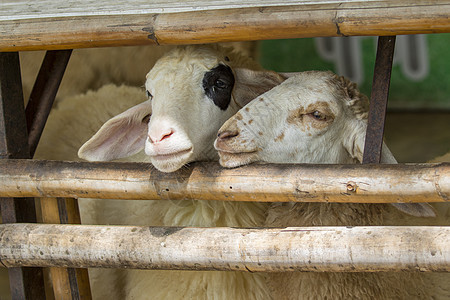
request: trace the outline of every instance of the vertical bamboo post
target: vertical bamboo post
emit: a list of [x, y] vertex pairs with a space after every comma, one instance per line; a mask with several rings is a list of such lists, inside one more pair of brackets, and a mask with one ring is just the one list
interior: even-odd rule
[[[25, 111], [29, 135], [28, 140], [30, 151], [30, 156], [34, 155], [47, 119], [51, 109], [67, 65], [71, 56], [72, 50], [56, 50], [47, 52], [33, 88]], [[91, 293], [90, 289], [87, 269], [78, 269], [50, 268], [53, 291], [56, 299], [91, 299]], [[43, 222], [56, 224], [81, 223], [79, 213], [77, 200], [68, 198], [40, 198], [41, 211]]]
[[[91, 299], [91, 293], [88, 276], [87, 269], [64, 268], [56, 267], [49, 268], [53, 285], [53, 291], [56, 299], [66, 300], [77, 299]], [[44, 223], [55, 224], [81, 224], [77, 200], [72, 198], [43, 198], [41, 202], [42, 218]]]

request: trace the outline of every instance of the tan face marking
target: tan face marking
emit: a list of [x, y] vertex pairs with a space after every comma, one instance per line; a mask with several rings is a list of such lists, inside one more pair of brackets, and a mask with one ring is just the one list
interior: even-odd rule
[[284, 138], [285, 135], [283, 131], [282, 133], [273, 140], [276, 142], [281, 142]]
[[236, 112], [235, 118], [238, 120], [242, 120], [243, 119], [242, 115], [238, 112], [237, 114]]
[[[290, 111], [287, 118], [287, 123], [299, 126], [302, 128], [308, 128], [309, 130], [310, 126], [316, 129], [322, 129], [326, 128], [329, 124], [333, 122], [335, 116], [329, 107], [328, 103], [320, 101], [322, 102], [311, 103], [306, 109], [302, 107]], [[318, 120], [312, 115], [316, 111], [320, 112], [326, 118], [323, 120]]]

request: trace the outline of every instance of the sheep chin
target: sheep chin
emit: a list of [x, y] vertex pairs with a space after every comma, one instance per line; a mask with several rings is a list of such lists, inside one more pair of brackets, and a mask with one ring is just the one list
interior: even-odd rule
[[150, 156], [150, 160], [154, 167], [160, 171], [166, 173], [174, 172], [178, 170], [188, 163], [194, 161], [193, 153], [193, 149], [192, 148], [168, 155], [160, 155]]
[[257, 151], [249, 152], [245, 152], [233, 153], [221, 151], [219, 150], [218, 152], [220, 157], [219, 162], [221, 166], [228, 168], [234, 168], [252, 163], [258, 161], [258, 153]]

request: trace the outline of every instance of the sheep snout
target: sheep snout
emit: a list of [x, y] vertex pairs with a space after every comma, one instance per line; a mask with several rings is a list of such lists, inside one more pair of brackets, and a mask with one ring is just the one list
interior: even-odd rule
[[222, 140], [229, 139], [235, 137], [237, 137], [239, 134], [239, 132], [235, 131], [225, 131], [223, 132], [219, 132], [218, 136], [218, 140]]
[[252, 162], [258, 160], [258, 153], [260, 149], [256, 148], [252, 143], [247, 143], [247, 141], [240, 135], [240, 131], [236, 130], [225, 130], [219, 132], [214, 144], [215, 149], [218, 151], [220, 164], [225, 167], [232, 168], [251, 163]]
[[157, 143], [161, 142], [166, 139], [170, 138], [173, 134], [174, 133], [174, 129], [170, 128], [163, 128], [163, 129], [156, 132], [149, 133], [148, 136], [150, 142], [153, 143]]
[[183, 129], [178, 126], [176, 122], [168, 118], [161, 118], [157, 119], [151, 119], [148, 129], [147, 136], [147, 140], [145, 144], [145, 153], [149, 156], [152, 163], [157, 169], [163, 172], [172, 172], [194, 159], [193, 155], [194, 149], [192, 141]]
[[233, 145], [239, 142], [238, 140], [239, 136], [239, 131], [235, 130], [231, 131], [225, 130], [227, 131], [219, 131], [218, 136], [215, 141], [214, 144], [215, 149], [219, 151], [219, 155], [221, 151], [227, 152], [236, 152], [234, 149]]

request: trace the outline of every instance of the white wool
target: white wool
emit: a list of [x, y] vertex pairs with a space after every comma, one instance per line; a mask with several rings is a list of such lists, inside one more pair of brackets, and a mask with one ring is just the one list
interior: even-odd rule
[[[89, 274], [94, 299], [182, 299], [191, 293], [193, 298], [202, 297], [209, 298], [207, 294], [215, 294], [218, 299], [263, 299], [268, 293], [262, 274], [249, 274], [234, 272], [153, 271], [127, 270], [89, 269]], [[218, 201], [139, 201], [96, 199], [79, 199], [80, 212], [83, 224], [101, 224], [124, 225], [129, 224], [145, 226], [231, 226], [248, 227], [261, 226], [265, 219], [266, 203], [233, 203]], [[76, 155], [78, 149], [106, 120], [124, 110], [126, 105], [116, 99], [129, 99], [128, 105], [145, 100], [145, 94], [142, 89], [123, 86], [119, 87], [108, 85], [97, 91], [65, 99], [51, 115], [49, 119], [36, 155], [37, 159], [79, 160]], [[129, 161], [143, 161], [148, 160], [145, 154], [141, 153], [132, 158], [122, 159]], [[222, 280], [226, 285], [221, 285]]]
[[[92, 90], [96, 90], [107, 84], [140, 86], [145, 75], [157, 60], [166, 52], [173, 48], [173, 46], [156, 46], [151, 45], [147, 46], [115, 47], [88, 49], [75, 49], [72, 53], [65, 73], [58, 92], [56, 101]], [[27, 100], [30, 93], [44, 56], [46, 51], [30, 51], [20, 53], [22, 78], [25, 98]]]
[[[355, 85], [328, 72], [305, 72], [289, 79], [251, 102], [223, 125], [219, 132], [231, 132], [234, 137], [215, 140], [215, 146], [219, 151], [221, 164], [228, 167], [233, 167], [256, 161], [287, 163], [355, 163], [362, 160], [362, 152], [367, 123], [367, 98], [358, 92]], [[377, 273], [334, 273], [289, 272], [285, 273], [270, 273], [267, 277], [274, 299], [447, 299], [450, 295], [450, 273], [387, 272]], [[438, 218], [417, 218], [400, 213], [391, 206], [383, 204], [300, 203], [272, 203], [264, 226], [271, 227], [312, 226], [428, 225], [450, 225], [448, 203], [433, 205], [438, 213]], [[383, 148], [382, 161], [389, 162], [395, 161], [385, 144]], [[314, 119], [314, 115], [320, 116], [321, 120]], [[247, 155], [249, 151], [254, 151], [251, 156]]]
[[[269, 299], [269, 292], [263, 274], [251, 274], [236, 272], [187, 271], [162, 271], [112, 270], [96, 269], [90, 271], [91, 286], [94, 299], [184, 299], [191, 297], [197, 299]], [[130, 224], [148, 226], [229, 226], [250, 227], [261, 226], [264, 222], [268, 203], [205, 201], [158, 201], [99, 200], [79, 199], [81, 216], [83, 224]], [[78, 148], [96, 132], [101, 125], [124, 110], [145, 100], [145, 91], [142, 89], [109, 85], [94, 92], [62, 100], [50, 116], [36, 156], [42, 159], [77, 160], [76, 155]], [[272, 72], [267, 72], [261, 82], [268, 83], [267, 88], [262, 88], [259, 80], [251, 81], [257, 73], [251, 71], [259, 68], [256, 64], [225, 49], [213, 46], [212, 48], [190, 47], [175, 50], [162, 59], [153, 70], [156, 77], [169, 69], [188, 80], [199, 76], [194, 69], [198, 68], [206, 70], [219, 62], [229, 63], [238, 79], [247, 80], [252, 86], [240, 86], [236, 81], [233, 100], [225, 114], [213, 107], [207, 115], [211, 120], [206, 119], [194, 129], [200, 137], [208, 130], [215, 133], [203, 142], [194, 142], [194, 146], [208, 149], [198, 153], [194, 160], [209, 160], [218, 158], [212, 146], [217, 130], [225, 119], [232, 115], [242, 106], [238, 102], [243, 99], [248, 101], [283, 80], [280, 76]], [[192, 69], [176, 68], [183, 64], [181, 59], [176, 63], [178, 57], [185, 55], [187, 50], [190, 55], [191, 62], [184, 65], [192, 65]], [[158, 91], [169, 85], [150, 85], [147, 80], [146, 89], [151, 89], [155, 101], [159, 95]], [[173, 99], [192, 88], [186, 84], [172, 86], [180, 92], [172, 94]], [[142, 151], [132, 157], [123, 159], [129, 161], [150, 161]], [[142, 120], [125, 112], [122, 116], [129, 117], [131, 123]], [[234, 67], [250, 67], [250, 70], [238, 70]], [[188, 120], [184, 120], [179, 127], [187, 126]], [[166, 103], [173, 100], [163, 95]], [[174, 105], [172, 111], [183, 109]], [[195, 109], [203, 110], [192, 101]], [[214, 57], [210, 57], [212, 53], [220, 53]], [[101, 133], [93, 138], [102, 138]], [[183, 99], [189, 102], [193, 99]]]
[[[72, 53], [67, 68], [57, 95], [56, 101], [92, 90], [96, 90], [107, 84], [141, 86], [146, 74], [159, 58], [175, 47], [173, 46], [166, 46], [148, 45], [146, 46], [137, 46], [115, 47], [83, 49], [75, 49]], [[22, 80], [25, 100], [27, 101], [44, 56], [46, 51], [26, 51], [20, 53]], [[233, 43], [222, 43], [250, 57], [255, 56], [256, 42], [237, 42]]]

